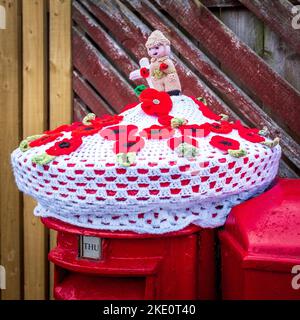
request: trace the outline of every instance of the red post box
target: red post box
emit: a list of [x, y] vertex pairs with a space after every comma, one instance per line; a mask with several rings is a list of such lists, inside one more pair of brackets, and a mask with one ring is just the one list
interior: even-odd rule
[[56, 299], [215, 299], [215, 256], [214, 251], [215, 229], [204, 229], [194, 226], [190, 226], [180, 231], [160, 235], [142, 234], [131, 232], [116, 232], [87, 229], [73, 226], [51, 218], [43, 218], [43, 222], [47, 227], [58, 231], [57, 246], [49, 254], [49, 259], [55, 264], [54, 295]]
[[223, 231], [220, 234], [222, 265], [222, 293], [224, 299], [300, 299], [300, 278], [297, 284], [297, 276], [296, 271], [300, 269], [300, 180], [284, 179], [278, 179], [274, 186], [261, 195], [243, 203], [232, 209]]

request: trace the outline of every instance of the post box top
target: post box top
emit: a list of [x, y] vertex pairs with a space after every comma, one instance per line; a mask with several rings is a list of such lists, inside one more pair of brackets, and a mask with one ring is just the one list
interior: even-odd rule
[[199, 232], [203, 228], [192, 225], [188, 226], [181, 230], [166, 233], [157, 235], [158, 234], [146, 234], [138, 233], [131, 231], [119, 231], [101, 230], [89, 229], [76, 226], [69, 224], [54, 218], [41, 218], [42, 222], [47, 228], [52, 229], [56, 231], [70, 233], [80, 235], [97, 237], [104, 238], [122, 238], [127, 239], [131, 238], [136, 239], [140, 239], [160, 237], [177, 237], [189, 235], [194, 234]]
[[247, 128], [238, 121], [229, 121], [213, 112], [202, 101], [184, 95], [174, 96], [149, 88], [142, 91], [139, 97], [140, 101], [118, 115], [98, 118], [92, 114], [87, 115], [82, 122], [76, 122], [70, 125], [64, 125], [38, 136], [27, 137], [12, 154], [12, 163], [18, 187], [38, 201], [38, 206], [35, 210], [36, 216], [51, 217], [85, 228], [113, 230], [129, 230], [144, 233], [162, 233], [180, 230], [192, 223], [202, 227], [216, 227], [224, 224], [226, 217], [232, 206], [264, 190], [277, 174], [281, 150], [277, 140], [266, 138], [265, 133], [255, 128]]
[[225, 232], [243, 247], [244, 251], [249, 255], [260, 255], [272, 257], [281, 257], [300, 260], [300, 179], [278, 179], [274, 186], [264, 193], [233, 208], [229, 216], [225, 225]]

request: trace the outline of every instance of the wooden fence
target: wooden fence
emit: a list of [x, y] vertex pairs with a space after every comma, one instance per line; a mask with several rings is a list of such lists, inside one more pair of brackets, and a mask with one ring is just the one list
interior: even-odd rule
[[18, 145], [22, 137], [42, 132], [48, 128], [53, 128], [63, 123], [71, 121], [72, 108], [71, 73], [71, 1], [53, 0], [14, 0], [8, 1], [0, 0], [0, 4], [5, 7], [7, 20], [6, 29], [0, 31], [0, 103], [1, 159], [0, 184], [1, 188], [0, 203], [0, 264], [6, 268], [6, 290], [1, 291], [1, 299], [44, 299], [50, 297], [49, 272], [50, 268], [47, 259], [47, 253], [49, 248], [54, 241], [55, 236], [47, 232], [39, 220], [33, 216], [33, 210], [35, 203], [32, 199], [19, 193], [15, 184], [10, 165], [10, 154]]
[[240, 119], [248, 125], [262, 126], [267, 125], [273, 134], [280, 136], [283, 153], [280, 174], [284, 176], [299, 177], [300, 169], [300, 124], [299, 120], [300, 108], [300, 42], [299, 31], [291, 27], [292, 14], [291, 1], [221, 0], [172, 0], [9, 0], [0, 0], [0, 4], [6, 8], [7, 25], [5, 30], [0, 30], [0, 137], [1, 141], [0, 202], [0, 264], [6, 268], [7, 289], [1, 291], [1, 299], [43, 299], [51, 297], [51, 268], [47, 261], [47, 252], [55, 241], [55, 235], [49, 233], [33, 215], [34, 201], [18, 192], [11, 171], [9, 155], [23, 137], [71, 121], [72, 113], [74, 119], [79, 120], [88, 112], [92, 111], [99, 115], [119, 112], [123, 106], [137, 100], [132, 90], [136, 84], [127, 79], [129, 72], [136, 68], [138, 60], [146, 54], [144, 43], [151, 30], [158, 28], [170, 38], [173, 46], [173, 56], [176, 62], [185, 94], [205, 97], [215, 111], [229, 114], [232, 119]]

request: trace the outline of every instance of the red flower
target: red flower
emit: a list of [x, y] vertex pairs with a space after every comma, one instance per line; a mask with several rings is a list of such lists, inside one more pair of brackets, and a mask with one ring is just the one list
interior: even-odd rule
[[265, 141], [265, 138], [258, 134], [258, 129], [249, 129], [245, 128], [243, 129], [239, 129], [238, 131], [240, 136], [244, 139], [253, 143], [259, 143]]
[[142, 136], [147, 138], [148, 139], [164, 139], [169, 138], [174, 135], [174, 130], [170, 128], [167, 128], [163, 126], [155, 125], [150, 126], [152, 127], [146, 128], [139, 134]]
[[166, 70], [168, 67], [169, 66], [165, 63], [161, 63], [159, 67], [159, 70], [162, 71]]
[[123, 116], [119, 115], [104, 115], [100, 118], [97, 118], [93, 120], [91, 120], [91, 124], [96, 125], [98, 125], [102, 127], [102, 128], [105, 127], [112, 125], [118, 124], [119, 123], [123, 120]]
[[140, 69], [140, 73], [141, 77], [146, 78], [148, 78], [150, 74], [149, 69], [145, 67], [143, 67]]
[[135, 152], [139, 152], [144, 146], [145, 142], [144, 141], [141, 137], [137, 136], [127, 137], [122, 136], [120, 139], [121, 140], [117, 140], [114, 145], [114, 151], [116, 154], [121, 153]]
[[216, 133], [226, 134], [231, 132], [232, 131], [232, 127], [230, 123], [226, 121], [221, 121], [220, 123], [214, 122], [216, 123], [207, 123], [208, 126], [210, 131]]
[[39, 138], [30, 142], [29, 145], [31, 147], [35, 147], [39, 146], [44, 145], [55, 140], [63, 134], [60, 133], [57, 133], [53, 134], [46, 134]]
[[173, 116], [167, 115], [163, 115], [165, 116], [160, 116], [158, 119], [158, 121], [161, 125], [169, 127], [171, 127], [171, 121], [173, 118]]
[[122, 113], [135, 107], [139, 104], [135, 102], [136, 103], [132, 103], [125, 106], [121, 111]]
[[180, 144], [185, 143], [192, 145], [193, 147], [197, 147], [198, 149], [198, 144], [197, 140], [194, 139], [187, 136], [183, 136], [179, 137], [175, 137], [168, 140], [168, 146], [173, 150], [175, 150]]
[[198, 125], [194, 124], [190, 124], [192, 125], [184, 125], [179, 128], [179, 131], [180, 129], [182, 135], [186, 136], [199, 137], [206, 137], [210, 132], [209, 128], [208, 128], [207, 124]]
[[250, 129], [245, 126], [243, 126], [240, 120], [236, 120], [232, 125], [232, 128], [237, 130], [244, 129]]
[[55, 143], [53, 146], [46, 150], [46, 152], [48, 155], [55, 156], [64, 155], [68, 155], [74, 151], [82, 144], [82, 140], [81, 137], [77, 136], [79, 137], [68, 139], [64, 139]]
[[78, 126], [72, 133], [72, 135], [73, 137], [80, 136], [80, 137], [92, 135], [97, 133], [102, 127], [100, 123], [96, 123], [96, 121], [94, 124]]
[[213, 146], [223, 151], [227, 151], [230, 149], [234, 150], [238, 150], [240, 147], [240, 143], [237, 141], [236, 140], [221, 136], [217, 135], [212, 137], [209, 143]]
[[206, 117], [213, 120], [219, 121], [222, 118], [218, 115], [217, 115], [210, 110], [204, 103], [198, 100], [193, 97], [189, 97], [192, 98], [194, 102], [198, 105], [199, 109], [205, 117]]
[[232, 125], [234, 129], [238, 130], [239, 136], [246, 140], [255, 143], [259, 143], [265, 141], [265, 138], [258, 134], [259, 130], [260, 129], [254, 128], [248, 128], [242, 125], [240, 121], [241, 120], [238, 120]]
[[144, 112], [149, 115], [161, 116], [166, 115], [171, 111], [172, 107], [172, 101], [169, 95], [165, 92], [160, 92], [154, 89], [150, 88], [143, 90], [139, 97], [140, 101], [142, 102], [141, 107]]
[[60, 133], [64, 131], [64, 132], [68, 132], [72, 130], [73, 128], [73, 126], [71, 125], [62, 125], [52, 130], [48, 130], [43, 133], [50, 135], [51, 134], [55, 134]]
[[134, 125], [116, 125], [118, 126], [109, 127], [104, 129], [100, 131], [100, 135], [104, 138], [108, 140], [113, 141], [119, 140], [121, 136], [125, 137], [134, 136], [137, 131], [138, 131], [138, 127]]

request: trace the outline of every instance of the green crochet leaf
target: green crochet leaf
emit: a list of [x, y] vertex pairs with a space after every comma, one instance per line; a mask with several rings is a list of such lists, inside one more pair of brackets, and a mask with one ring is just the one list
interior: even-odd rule
[[207, 105], [207, 100], [203, 97], [198, 97], [197, 100], [201, 101], [203, 104]]
[[171, 127], [174, 128], [179, 128], [181, 126], [186, 124], [187, 122], [187, 120], [183, 118], [173, 118], [171, 121]]
[[29, 150], [30, 148], [29, 143], [27, 139], [24, 139], [24, 141], [23, 139], [19, 145], [19, 149], [23, 152], [25, 152]]
[[40, 165], [44, 165], [47, 164], [56, 158], [55, 156], [48, 155], [47, 153], [43, 153], [43, 154], [33, 156], [31, 160], [32, 162]]
[[138, 85], [134, 90], [135, 93], [138, 97], [141, 93], [141, 92], [145, 90], [146, 89], [148, 88], [144, 85]]
[[122, 166], [128, 167], [135, 163], [136, 161], [136, 153], [132, 152], [128, 152], [130, 153], [121, 153], [117, 154], [117, 163], [118, 163]]
[[193, 158], [199, 155], [199, 149], [187, 143], [181, 143], [175, 150], [180, 157], [184, 157], [190, 159], [188, 158]]
[[236, 157], [237, 158], [242, 157], [248, 154], [247, 153], [245, 150], [241, 149], [235, 150], [229, 149], [228, 152], [232, 157]]
[[89, 125], [91, 124], [91, 120], [93, 120], [97, 117], [96, 116], [94, 113], [90, 113], [88, 114], [83, 118], [82, 123], [85, 125]]
[[39, 134], [41, 135], [35, 135], [29, 136], [25, 139], [21, 141], [19, 145], [19, 149], [23, 152], [24, 152], [28, 151], [31, 147], [30, 148], [29, 143], [43, 136], [43, 134]]
[[265, 141], [260, 143], [272, 149], [273, 148], [279, 144], [280, 140], [277, 136], [275, 139], [271, 141]]

